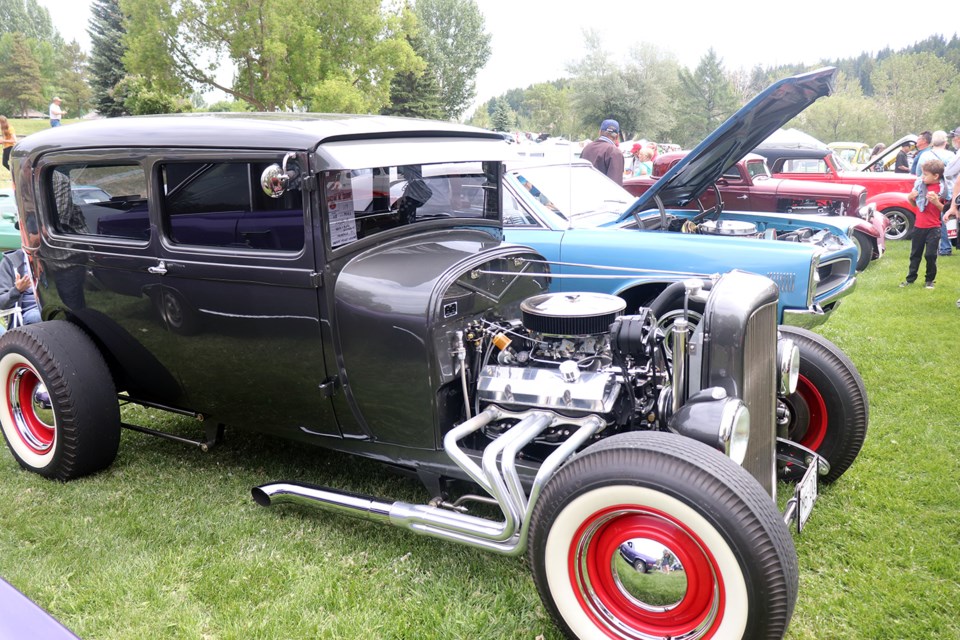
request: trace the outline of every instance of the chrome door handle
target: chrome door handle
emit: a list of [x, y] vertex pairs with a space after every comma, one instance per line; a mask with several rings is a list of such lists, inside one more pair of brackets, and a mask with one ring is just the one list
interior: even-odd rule
[[164, 261], [160, 261], [156, 266], [152, 266], [147, 269], [149, 273], [163, 275], [167, 273], [166, 265]]
[[746, 195], [740, 195], [742, 196], [737, 196], [737, 199], [748, 199], [748, 196]]

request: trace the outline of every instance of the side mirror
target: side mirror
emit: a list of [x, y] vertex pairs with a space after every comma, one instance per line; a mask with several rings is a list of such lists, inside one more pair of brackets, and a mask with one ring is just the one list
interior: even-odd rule
[[295, 154], [291, 152], [285, 155], [283, 159], [282, 166], [275, 163], [270, 165], [262, 171], [260, 182], [264, 193], [271, 198], [280, 198], [299, 176], [299, 172], [294, 169], [287, 170], [288, 160], [294, 158]]

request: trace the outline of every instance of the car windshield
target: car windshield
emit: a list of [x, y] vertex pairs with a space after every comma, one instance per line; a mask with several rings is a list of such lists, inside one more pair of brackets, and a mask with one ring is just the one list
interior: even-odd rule
[[835, 164], [839, 170], [846, 171], [853, 171], [854, 169], [850, 163], [842, 156], [835, 152], [833, 154]]
[[746, 164], [747, 171], [751, 178], [755, 180], [759, 178], [769, 178], [771, 175], [764, 159], [757, 159], [755, 160], [749, 160]]
[[573, 164], [569, 165], [551, 165], [513, 169], [511, 173], [521, 185], [525, 187], [539, 204], [566, 218], [573, 227], [593, 227], [615, 222], [636, 198], [624, 189], [588, 164]]
[[321, 177], [331, 247], [336, 248], [399, 226], [432, 220], [471, 219], [500, 220], [499, 192], [500, 162], [453, 162], [452, 163], [371, 167], [359, 169], [325, 171]]

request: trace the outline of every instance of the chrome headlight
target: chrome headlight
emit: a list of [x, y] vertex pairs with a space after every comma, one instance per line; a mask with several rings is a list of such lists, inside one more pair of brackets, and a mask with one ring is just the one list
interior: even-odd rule
[[700, 441], [724, 453], [738, 464], [742, 464], [746, 454], [750, 430], [750, 417], [748, 409], [740, 399], [727, 397], [726, 390], [720, 387], [711, 387], [694, 394], [670, 419], [668, 425], [671, 430], [680, 435]]
[[724, 445], [726, 455], [739, 465], [742, 465], [746, 455], [750, 432], [750, 416], [748, 408], [738, 399], [731, 399], [725, 406], [719, 436]]
[[858, 209], [858, 213], [861, 218], [867, 221], [870, 221], [876, 211], [876, 207], [874, 203], [870, 203], [870, 204], [863, 206]]
[[780, 377], [779, 382], [779, 392], [783, 395], [790, 395], [795, 393], [798, 381], [800, 356], [799, 348], [792, 339], [786, 338], [779, 338], [777, 348], [777, 360]]

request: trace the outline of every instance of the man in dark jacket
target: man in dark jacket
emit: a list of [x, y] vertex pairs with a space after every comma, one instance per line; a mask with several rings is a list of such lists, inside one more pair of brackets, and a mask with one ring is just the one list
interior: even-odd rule
[[619, 123], [615, 120], [607, 119], [602, 122], [600, 126], [599, 137], [585, 146], [580, 158], [591, 161], [596, 168], [618, 184], [623, 185], [624, 158], [618, 146], [620, 131]]

